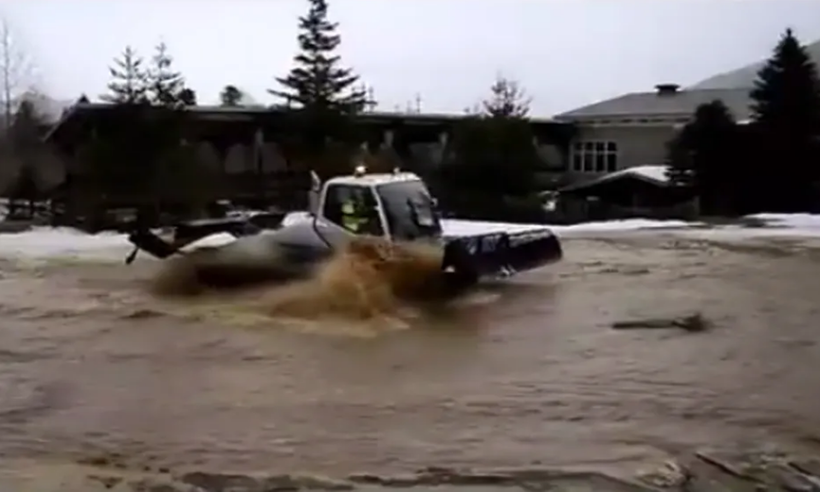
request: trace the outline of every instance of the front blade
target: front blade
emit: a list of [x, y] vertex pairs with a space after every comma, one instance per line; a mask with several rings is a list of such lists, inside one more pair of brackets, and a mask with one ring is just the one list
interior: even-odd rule
[[445, 249], [444, 268], [451, 268], [457, 271], [466, 272], [479, 277], [486, 276], [507, 276], [519, 272], [534, 269], [560, 260], [562, 256], [562, 249], [558, 238], [548, 229], [535, 230], [513, 233], [502, 232], [457, 238], [448, 241]]

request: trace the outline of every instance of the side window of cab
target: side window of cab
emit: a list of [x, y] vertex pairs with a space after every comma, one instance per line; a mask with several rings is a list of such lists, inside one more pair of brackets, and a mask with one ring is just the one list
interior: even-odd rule
[[339, 184], [329, 185], [327, 189], [322, 212], [326, 219], [346, 229], [355, 234], [366, 234], [380, 236], [384, 234], [376, 200], [370, 187]]

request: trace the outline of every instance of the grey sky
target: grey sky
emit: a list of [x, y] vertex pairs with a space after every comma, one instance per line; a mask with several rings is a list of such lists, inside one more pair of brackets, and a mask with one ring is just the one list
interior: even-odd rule
[[[330, 0], [330, 16], [341, 24], [343, 61], [355, 68], [374, 88], [381, 109], [391, 110], [421, 94], [424, 112], [459, 112], [482, 97], [498, 71], [521, 82], [533, 98], [533, 114], [548, 115], [630, 91], [648, 90], [658, 82], [690, 83], [766, 56], [784, 28], [791, 25], [805, 43], [820, 39], [820, 0]], [[236, 84], [260, 102], [273, 102], [264, 90], [273, 85], [273, 77], [287, 72], [296, 49], [296, 18], [306, 10], [306, 0], [0, 0], [0, 12], [7, 18], [22, 45], [38, 66], [40, 86], [54, 98], [74, 98], [84, 91], [93, 99], [103, 92], [108, 78], [107, 67], [128, 43], [147, 56], [158, 41], [164, 40], [202, 103], [214, 102], [223, 85]]]

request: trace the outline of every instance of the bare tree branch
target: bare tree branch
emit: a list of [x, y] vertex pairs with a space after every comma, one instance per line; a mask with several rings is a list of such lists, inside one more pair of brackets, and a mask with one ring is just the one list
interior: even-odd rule
[[14, 112], [21, 96], [32, 88], [33, 64], [23, 48], [22, 44], [6, 19], [0, 19], [0, 95], [3, 105], [3, 123], [5, 131], [9, 130]]

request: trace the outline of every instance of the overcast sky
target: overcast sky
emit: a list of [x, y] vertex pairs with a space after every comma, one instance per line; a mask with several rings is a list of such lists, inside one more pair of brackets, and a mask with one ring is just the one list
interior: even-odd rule
[[[374, 86], [380, 109], [391, 110], [421, 95], [423, 112], [460, 112], [483, 97], [497, 72], [520, 81], [533, 98], [533, 115], [544, 116], [631, 91], [650, 90], [658, 82], [673, 82], [686, 85], [767, 56], [782, 30], [791, 25], [805, 43], [820, 39], [820, 0], [330, 0], [330, 16], [341, 25], [343, 62], [354, 67], [366, 82]], [[274, 77], [286, 74], [294, 54], [297, 17], [307, 10], [307, 0], [0, 0], [0, 13], [9, 21], [19, 44], [38, 66], [38, 84], [53, 97], [74, 99], [84, 92], [93, 99], [103, 92], [108, 78], [107, 65], [129, 44], [147, 56], [157, 42], [164, 39], [201, 103], [214, 102], [224, 84], [235, 84], [261, 102], [274, 102], [265, 90], [274, 85]]]

